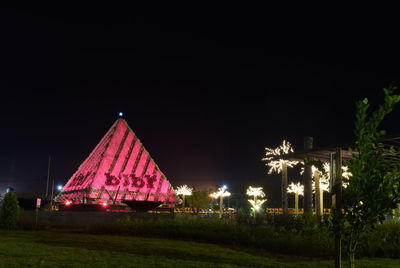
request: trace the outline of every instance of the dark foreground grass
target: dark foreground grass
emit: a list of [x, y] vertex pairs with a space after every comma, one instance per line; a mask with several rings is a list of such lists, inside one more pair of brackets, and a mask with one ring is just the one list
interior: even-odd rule
[[[261, 252], [251, 251], [245, 251], [235, 248], [229, 248], [211, 244], [151, 238], [81, 234], [59, 230], [49, 231], [17, 231], [9, 232], [0, 230], [0, 267], [127, 267], [294, 267], [333, 267], [331, 261], [323, 260], [314, 260], [303, 258], [262, 254]], [[359, 267], [400, 267], [400, 260], [388, 259], [368, 259], [359, 261]]]

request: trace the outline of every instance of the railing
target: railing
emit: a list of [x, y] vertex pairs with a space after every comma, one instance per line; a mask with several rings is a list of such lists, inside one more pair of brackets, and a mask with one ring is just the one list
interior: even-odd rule
[[[281, 208], [267, 208], [266, 211], [269, 214], [283, 214], [283, 209]], [[326, 215], [330, 215], [331, 211], [332, 210], [328, 208], [324, 208], [323, 210], [323, 214]], [[288, 214], [296, 214], [296, 210], [293, 208], [288, 208]], [[298, 209], [298, 214], [303, 214], [304, 212], [305, 211], [301, 208], [302, 209]]]
[[[205, 209], [194, 209], [190, 207], [185, 207], [187, 208], [174, 208], [174, 213], [183, 214], [219, 214], [220, 212], [219, 210]], [[223, 214], [230, 214], [228, 215], [234, 214], [234, 209], [230, 208], [224, 208], [223, 210]]]
[[[174, 213], [183, 214], [219, 214], [220, 212], [219, 210], [205, 209], [194, 209], [190, 207], [185, 207], [187, 208], [174, 208]], [[266, 212], [269, 214], [283, 214], [283, 209], [281, 208], [266, 208]], [[229, 215], [235, 214], [234, 209], [230, 208], [224, 208], [223, 210], [223, 214], [231, 214]], [[324, 216], [325, 215], [330, 215], [331, 211], [329, 208], [325, 208], [323, 211]], [[296, 214], [296, 210], [293, 208], [288, 208], [288, 214]], [[298, 214], [303, 214], [305, 210], [301, 209], [298, 209]]]

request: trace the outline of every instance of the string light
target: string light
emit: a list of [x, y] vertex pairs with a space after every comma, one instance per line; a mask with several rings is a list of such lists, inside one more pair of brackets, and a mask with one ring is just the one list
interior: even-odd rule
[[298, 206], [299, 200], [299, 195], [303, 195], [304, 197], [304, 185], [302, 185], [299, 183], [296, 184], [292, 182], [288, 187], [287, 189], [288, 193], [294, 193], [295, 195], [295, 212], [297, 216], [299, 212]]
[[274, 149], [269, 148], [265, 148], [266, 151], [265, 156], [262, 160], [267, 161], [266, 165], [270, 167], [268, 174], [270, 174], [274, 172], [278, 173], [282, 173], [283, 166], [285, 163], [288, 167], [292, 167], [299, 163], [298, 161], [293, 161], [281, 159], [277, 160], [272, 160], [278, 156], [288, 154], [294, 152], [293, 148], [292, 148], [290, 143], [284, 140], [283, 139], [282, 145]]
[[[345, 189], [347, 187], [349, 183], [348, 180], [349, 180], [352, 175], [353, 174], [349, 171], [348, 170], [348, 166], [341, 165], [342, 171], [342, 177], [346, 179], [347, 181], [344, 181], [342, 184], [342, 185]], [[328, 189], [329, 191], [329, 183], [330, 171], [330, 167], [329, 163], [324, 163], [323, 166], [324, 170], [326, 174], [323, 176], [327, 177], [325, 178], [327, 181]]]
[[263, 197], [265, 197], [265, 193], [263, 192], [263, 188], [261, 187], [255, 187], [249, 186], [249, 188], [247, 190], [246, 194], [250, 196]]
[[183, 185], [176, 188], [175, 192], [177, 195], [182, 195], [182, 207], [185, 207], [185, 196], [189, 196], [192, 195], [193, 188], [191, 188], [186, 185]]
[[219, 206], [220, 212], [219, 217], [222, 218], [223, 208], [223, 199], [224, 197], [228, 197], [232, 194], [230, 192], [226, 191], [226, 188], [222, 187], [221, 187], [215, 192], [210, 194], [210, 198], [211, 197], [215, 199], [216, 199], [220, 198], [220, 202]]
[[[323, 165], [324, 173], [317, 168], [313, 164], [312, 169], [312, 178], [314, 179], [317, 174], [319, 175], [320, 183], [320, 187], [321, 191], [329, 192], [330, 188], [330, 179], [329, 181], [330, 173], [330, 167], [329, 163], [325, 162]], [[346, 166], [342, 166], [342, 177], [348, 180], [349, 180], [352, 175], [351, 172], [348, 171], [348, 167]], [[343, 186], [345, 189], [348, 185], [348, 182], [343, 182]], [[301, 170], [300, 174], [302, 175], [304, 172], [304, 167], [302, 167]], [[313, 192], [315, 189], [315, 182], [313, 179]]]
[[255, 187], [249, 186], [246, 193], [248, 196], [252, 196], [254, 198], [248, 200], [252, 207], [254, 214], [254, 218], [255, 216], [256, 211], [257, 211], [261, 208], [262, 204], [266, 202], [268, 200], [266, 199], [258, 199], [260, 196], [260, 198], [265, 197], [265, 194], [262, 187]]
[[287, 190], [288, 193], [294, 193], [300, 195], [304, 195], [304, 185], [303, 185], [299, 183], [296, 184], [292, 182], [288, 187]]
[[182, 195], [186, 196], [188, 195], [192, 195], [193, 188], [191, 188], [186, 185], [183, 185], [176, 188], [175, 192], [177, 195]]
[[231, 195], [232, 194], [222, 187], [221, 187], [217, 189], [219, 190], [215, 192], [210, 194], [210, 198], [211, 197], [215, 199], [217, 199], [221, 197], [227, 197]]

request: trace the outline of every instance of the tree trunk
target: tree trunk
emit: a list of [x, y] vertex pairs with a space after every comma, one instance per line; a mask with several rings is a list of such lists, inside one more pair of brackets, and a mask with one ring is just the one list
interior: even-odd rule
[[[304, 213], [307, 214], [312, 214], [312, 169], [310, 164], [305, 164], [304, 172], [303, 177], [304, 175], [304, 196], [303, 200], [304, 204]], [[304, 149], [307, 150], [311, 150], [313, 147], [313, 138], [311, 137], [305, 137], [304, 140]]]
[[349, 261], [349, 267], [351, 268], [355, 268], [355, 255], [356, 251], [357, 243], [356, 241], [349, 241], [348, 255]]
[[282, 190], [282, 205], [283, 213], [286, 214], [287, 214], [288, 208], [288, 196], [287, 192], [288, 184], [287, 165], [285, 161], [282, 165], [282, 186], [281, 184]]
[[257, 201], [257, 197], [258, 196], [254, 195], [254, 206], [253, 210], [254, 216], [254, 223], [256, 223], [256, 211]]
[[222, 218], [223, 210], [223, 198], [221, 194], [220, 199], [220, 213], [219, 217]]
[[313, 174], [313, 175], [315, 182], [315, 206], [316, 216], [319, 222], [320, 220], [321, 222], [322, 216], [321, 201], [321, 197], [320, 180], [320, 176], [318, 171]]
[[342, 166], [341, 149], [336, 147], [336, 151], [334, 159], [335, 163], [335, 169], [336, 169], [334, 181], [334, 192], [332, 196], [332, 200], [334, 200], [334, 204], [333, 208], [337, 209], [337, 218], [334, 222], [335, 236], [335, 268], [341, 268], [342, 259], [342, 250], [341, 246], [342, 234], [342, 229], [341, 224], [343, 220], [342, 217], [342, 173], [341, 164]]

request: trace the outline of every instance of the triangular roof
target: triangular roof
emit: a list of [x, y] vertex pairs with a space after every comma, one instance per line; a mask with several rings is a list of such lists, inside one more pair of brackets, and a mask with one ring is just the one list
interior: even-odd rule
[[177, 200], [173, 188], [138, 138], [124, 119], [118, 118], [95, 148], [72, 176], [55, 200], [62, 202], [67, 200], [79, 203], [87, 202], [92, 203], [111, 199], [116, 201], [129, 200], [161, 201], [168, 204], [176, 203]]

